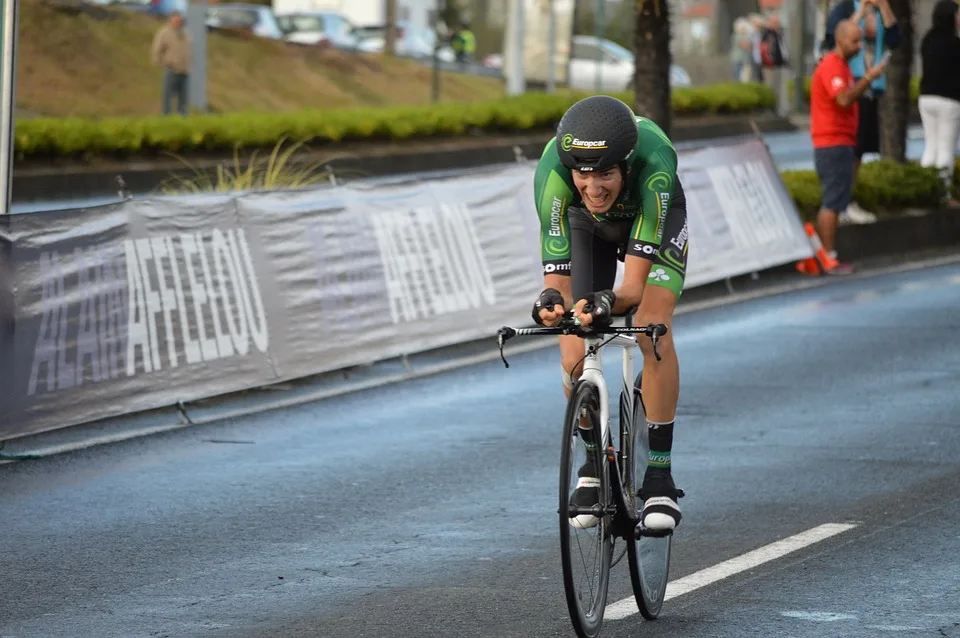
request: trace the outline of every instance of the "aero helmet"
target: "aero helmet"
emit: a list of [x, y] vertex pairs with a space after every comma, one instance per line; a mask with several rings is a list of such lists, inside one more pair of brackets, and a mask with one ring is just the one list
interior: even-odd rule
[[591, 171], [604, 171], [630, 158], [638, 138], [636, 121], [633, 111], [623, 102], [613, 97], [597, 95], [583, 99], [569, 108], [560, 121], [557, 131], [557, 151], [564, 166], [572, 170]]

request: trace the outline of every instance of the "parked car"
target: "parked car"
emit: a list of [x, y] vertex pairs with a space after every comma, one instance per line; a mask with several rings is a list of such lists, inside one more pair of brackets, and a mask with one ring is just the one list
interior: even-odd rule
[[111, 6], [126, 8], [134, 11], [163, 16], [168, 16], [175, 11], [179, 12], [186, 16], [188, 0], [120, 0], [116, 1], [102, 0], [98, 4], [107, 4]]
[[206, 23], [208, 28], [241, 29], [247, 29], [256, 36], [266, 38], [280, 40], [284, 38], [284, 33], [281, 29], [273, 12], [269, 6], [243, 3], [208, 4]]
[[276, 15], [277, 22], [284, 34], [284, 40], [291, 42], [309, 45], [327, 45], [346, 50], [356, 50], [360, 40], [354, 32], [355, 27], [346, 17], [334, 12], [297, 12]]
[[[601, 91], [618, 91], [629, 90], [633, 85], [634, 78], [635, 58], [631, 51], [612, 41], [588, 35], [574, 35], [572, 41], [572, 46], [569, 69], [569, 85], [573, 88], [584, 90], [595, 90], [597, 86], [597, 78], [599, 73]], [[692, 85], [691, 79], [685, 70], [677, 65], [672, 65], [670, 71], [670, 87], [687, 87]]]
[[[404, 21], [398, 21], [396, 25], [396, 53], [401, 56], [417, 58], [432, 58], [436, 41], [436, 33], [432, 30], [416, 26]], [[382, 52], [385, 47], [386, 25], [365, 25], [354, 28], [354, 34], [359, 38], [358, 49], [367, 52]], [[451, 47], [445, 45], [440, 47], [438, 54], [440, 60], [447, 62], [455, 62], [455, 55]]]

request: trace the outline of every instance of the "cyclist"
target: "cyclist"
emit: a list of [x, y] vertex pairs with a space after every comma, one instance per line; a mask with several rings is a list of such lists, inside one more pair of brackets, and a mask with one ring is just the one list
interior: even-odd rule
[[[544, 149], [535, 174], [535, 199], [540, 219], [544, 288], [535, 303], [532, 317], [539, 325], [554, 326], [569, 307], [583, 325], [609, 323], [612, 313], [621, 313], [637, 307], [633, 325], [666, 324], [669, 332], [657, 344], [662, 360], [656, 361], [652, 341], [646, 336], [637, 336], [643, 355], [642, 384], [650, 447], [648, 466], [642, 486], [645, 503], [640, 517], [646, 527], [657, 530], [673, 529], [682, 519], [670, 466], [674, 425], [679, 389], [679, 367], [672, 336], [672, 316], [683, 286], [688, 248], [685, 197], [676, 173], [678, 159], [672, 143], [660, 127], [648, 119], [636, 116], [624, 102], [608, 96], [592, 96], [575, 103], [562, 117], [555, 136]], [[583, 372], [580, 363], [585, 353], [583, 339], [570, 335], [559, 337], [564, 393], [569, 397], [576, 378]], [[574, 503], [585, 506], [597, 504], [599, 480], [590, 454], [591, 459], [579, 469]], [[581, 436], [588, 449], [596, 444], [590, 424], [581, 423]], [[599, 522], [591, 515], [580, 515], [571, 523], [578, 527], [593, 527]], [[624, 263], [623, 283], [614, 291], [618, 259]]]

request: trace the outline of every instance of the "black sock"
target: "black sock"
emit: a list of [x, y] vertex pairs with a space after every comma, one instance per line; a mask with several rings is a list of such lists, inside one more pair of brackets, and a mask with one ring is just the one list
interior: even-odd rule
[[674, 422], [664, 423], [655, 423], [647, 422], [649, 443], [648, 469], [658, 471], [669, 472], [671, 468], [671, 456], [673, 437]]

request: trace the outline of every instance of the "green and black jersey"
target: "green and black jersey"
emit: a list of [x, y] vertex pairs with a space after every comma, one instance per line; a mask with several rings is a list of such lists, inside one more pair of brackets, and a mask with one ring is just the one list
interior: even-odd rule
[[[678, 184], [677, 175], [677, 154], [671, 141], [657, 124], [647, 118], [637, 117], [638, 139], [629, 163], [628, 183], [607, 214], [591, 216], [598, 222], [634, 219], [630, 239], [626, 244], [626, 253], [655, 261], [663, 236], [664, 222]], [[541, 224], [541, 255], [545, 273], [570, 274], [571, 246], [568, 207], [583, 208], [582, 198], [574, 185], [570, 169], [564, 167], [556, 150], [557, 141], [554, 137], [545, 147], [535, 173], [534, 193]]]

